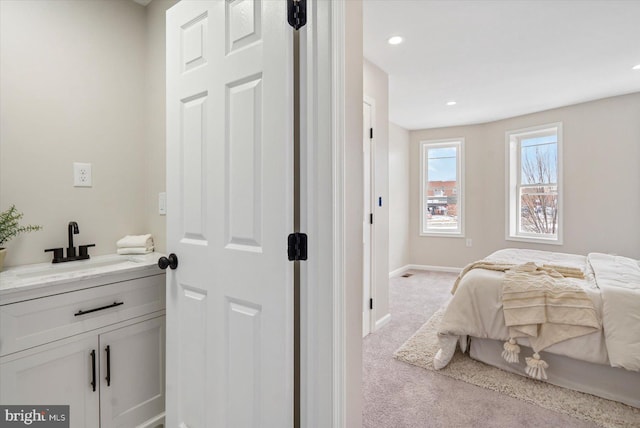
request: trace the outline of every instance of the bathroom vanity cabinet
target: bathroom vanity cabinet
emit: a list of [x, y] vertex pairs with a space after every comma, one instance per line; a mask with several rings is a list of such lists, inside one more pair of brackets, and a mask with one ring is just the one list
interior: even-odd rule
[[41, 287], [15, 301], [0, 298], [0, 404], [41, 405], [70, 405], [70, 426], [79, 428], [100, 427], [162, 427], [164, 422], [165, 324], [165, 274], [152, 268], [140, 271], [141, 278], [132, 273], [105, 275], [91, 281], [80, 281], [72, 287], [68, 284], [61, 284], [57, 287]]

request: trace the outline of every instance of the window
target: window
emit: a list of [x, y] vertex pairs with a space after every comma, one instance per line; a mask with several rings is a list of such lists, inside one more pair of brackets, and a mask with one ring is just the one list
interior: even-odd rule
[[562, 244], [562, 176], [561, 172], [562, 146], [562, 123], [557, 123], [538, 127], [506, 132], [506, 139], [508, 154], [508, 181], [507, 216], [508, 220], [507, 239], [512, 240], [556, 244]]
[[463, 173], [463, 151], [464, 139], [459, 138], [449, 140], [425, 141], [421, 142], [421, 211], [420, 234], [424, 236], [451, 236], [462, 237], [464, 228]]

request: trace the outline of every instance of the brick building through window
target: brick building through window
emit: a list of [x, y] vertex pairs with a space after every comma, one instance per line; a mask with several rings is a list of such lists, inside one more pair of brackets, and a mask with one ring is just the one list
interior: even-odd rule
[[428, 203], [427, 205], [430, 215], [436, 215], [457, 216], [457, 198], [456, 181], [428, 181], [428, 188], [427, 197]]

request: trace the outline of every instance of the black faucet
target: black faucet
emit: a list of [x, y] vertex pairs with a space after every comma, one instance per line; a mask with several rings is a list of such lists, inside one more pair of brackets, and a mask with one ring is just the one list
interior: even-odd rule
[[51, 263], [58, 263], [77, 260], [82, 260], [89, 259], [88, 248], [96, 246], [95, 244], [81, 245], [79, 247], [79, 252], [76, 256], [76, 249], [73, 243], [73, 235], [79, 233], [79, 228], [77, 222], [71, 221], [68, 225], [68, 239], [67, 256], [63, 258], [63, 248], [58, 248], [46, 249], [45, 252], [53, 252], [54, 256]]
[[79, 230], [77, 222], [73, 221], [71, 221], [68, 225], [68, 239], [67, 258], [76, 257], [76, 250], [73, 244], [73, 235], [75, 234], [79, 234]]

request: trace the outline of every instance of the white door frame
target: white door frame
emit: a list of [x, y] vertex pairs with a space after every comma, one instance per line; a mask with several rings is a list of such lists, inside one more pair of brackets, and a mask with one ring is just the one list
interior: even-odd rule
[[[300, 191], [300, 230], [307, 232], [309, 260], [300, 265], [301, 284], [300, 297], [300, 357], [300, 402], [301, 428], [344, 427], [344, 345], [342, 340], [344, 320], [344, 232], [343, 176], [344, 172], [344, 120], [341, 105], [335, 101], [343, 96], [344, 89], [335, 83], [342, 82], [342, 57], [336, 53], [344, 51], [336, 40], [343, 40], [336, 30], [337, 19], [342, 18], [344, 5], [340, 2], [325, 2], [310, 0], [307, 4], [307, 25], [300, 30], [300, 93], [305, 102], [301, 104]], [[331, 347], [321, 347], [320, 343], [331, 343]]]
[[[349, 201], [354, 182], [347, 188], [347, 178], [352, 175], [362, 177], [362, 171], [347, 171], [347, 156], [355, 135], [362, 133], [362, 82], [347, 87], [346, 80], [359, 67], [362, 80], [362, 4], [360, 0], [346, 0], [323, 1], [309, 0], [307, 6], [307, 24], [300, 32], [301, 60], [301, 93], [306, 101], [301, 107], [301, 229], [309, 235], [309, 260], [301, 264], [301, 327], [300, 356], [301, 428], [358, 426], [361, 420], [360, 395], [362, 363], [361, 352], [361, 323], [362, 281], [361, 256], [354, 257], [347, 250], [347, 242], [361, 242], [361, 208], [352, 216], [354, 203], [361, 207], [360, 199]], [[346, 37], [348, 16], [350, 37]], [[361, 182], [354, 190], [361, 193]], [[346, 120], [350, 112], [355, 120]], [[362, 138], [357, 138], [359, 152]], [[357, 287], [346, 288], [348, 283]]]
[[[365, 165], [365, 175], [367, 170], [366, 164], [368, 163], [369, 176], [364, 178], [364, 192], [369, 191], [369, 206], [364, 208], [364, 217], [365, 222], [363, 226], [369, 228], [369, 243], [363, 247], [363, 262], [364, 269], [368, 269], [368, 285], [363, 279], [363, 337], [371, 332], [375, 331], [375, 307], [370, 308], [369, 303], [369, 299], [373, 300], [375, 306], [375, 300], [376, 281], [375, 272], [376, 236], [374, 224], [376, 219], [374, 214], [375, 210], [375, 197], [376, 193], [375, 184], [375, 171], [376, 167], [375, 156], [375, 138], [369, 136], [369, 129], [363, 129], [363, 144], [369, 144], [369, 150], [364, 152], [363, 162]], [[372, 97], [365, 95], [363, 99], [363, 105], [369, 105], [369, 128], [373, 130], [376, 116], [376, 108], [375, 101]], [[373, 222], [369, 223], [368, 220], [369, 214], [374, 216]], [[368, 256], [368, 267], [366, 263]], [[362, 271], [364, 276], [366, 271]], [[364, 143], [365, 139], [368, 143]]]

